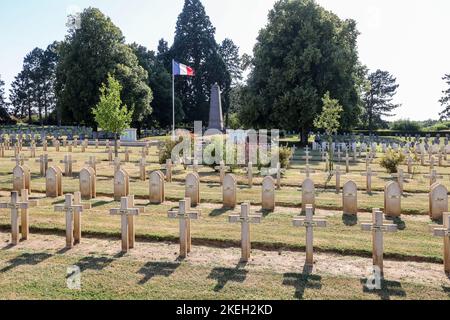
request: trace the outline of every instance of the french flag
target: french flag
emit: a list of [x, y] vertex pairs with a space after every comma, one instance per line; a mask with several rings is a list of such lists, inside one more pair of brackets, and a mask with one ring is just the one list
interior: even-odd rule
[[174, 76], [178, 75], [183, 76], [195, 76], [195, 72], [193, 68], [177, 62], [176, 61], [172, 61], [173, 63], [173, 74]]

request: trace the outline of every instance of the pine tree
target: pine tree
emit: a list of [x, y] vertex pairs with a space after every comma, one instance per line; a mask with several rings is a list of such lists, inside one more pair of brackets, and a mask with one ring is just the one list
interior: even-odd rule
[[223, 110], [225, 114], [225, 123], [227, 128], [229, 126], [229, 122], [231, 103], [231, 95], [232, 89], [238, 85], [242, 79], [242, 62], [239, 53], [239, 47], [235, 45], [233, 41], [227, 38], [221, 44], [219, 48], [219, 53], [224, 61], [229, 77], [227, 77], [223, 91]]
[[15, 78], [11, 85], [9, 99], [11, 103], [11, 112], [14, 117], [20, 119], [24, 119], [28, 115], [29, 118], [31, 118], [32, 104], [32, 96], [30, 78], [26, 71], [27, 70], [22, 70]]
[[215, 29], [205, 11], [205, 8], [199, 0], [185, 0], [184, 8], [177, 21], [174, 42], [170, 50], [171, 58], [181, 63], [186, 64], [194, 68], [196, 72], [196, 76], [191, 78], [181, 77], [177, 77], [176, 82], [176, 95], [181, 99], [184, 112], [186, 116], [185, 122], [190, 123], [196, 120], [202, 120], [205, 124], [209, 118], [209, 98], [211, 86], [217, 82], [221, 88], [225, 88], [230, 76], [226, 69], [226, 65], [219, 53], [219, 46], [215, 39]]
[[10, 117], [7, 111], [8, 109], [8, 104], [6, 100], [4, 88], [5, 84], [5, 82], [1, 79], [1, 75], [0, 77], [0, 123], [7, 123], [11, 121]]
[[364, 94], [363, 98], [365, 111], [365, 117], [368, 127], [371, 133], [376, 128], [376, 124], [382, 122], [382, 117], [388, 117], [393, 116], [392, 111], [400, 107], [400, 104], [395, 104], [392, 102], [399, 86], [396, 82], [396, 78], [391, 75], [388, 71], [377, 70], [368, 76], [368, 89]]
[[443, 79], [449, 87], [448, 89], [443, 91], [443, 96], [439, 101], [444, 109], [444, 111], [440, 113], [441, 120], [450, 118], [450, 74], [446, 74], [443, 78]]

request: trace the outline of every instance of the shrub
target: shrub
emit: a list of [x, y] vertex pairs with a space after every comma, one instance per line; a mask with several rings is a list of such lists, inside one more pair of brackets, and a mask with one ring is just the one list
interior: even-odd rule
[[290, 161], [293, 155], [293, 151], [292, 148], [286, 147], [280, 147], [279, 153], [280, 161], [281, 168], [288, 169]]
[[380, 164], [380, 166], [386, 169], [388, 173], [397, 173], [399, 164], [400, 164], [405, 160], [405, 156], [402, 152], [398, 151], [397, 152], [393, 150], [387, 150], [383, 157], [382, 158]]
[[[216, 136], [209, 139], [208, 143], [204, 149], [204, 155], [211, 155], [214, 163], [206, 163], [207, 159], [203, 159], [205, 163], [203, 163], [211, 168], [215, 168], [215, 167], [220, 165], [220, 161], [224, 161], [225, 165], [229, 167], [233, 173], [238, 167], [237, 162], [237, 145], [234, 144], [230, 146], [227, 146], [226, 141], [224, 141], [222, 136]], [[227, 153], [233, 153], [234, 155], [233, 163], [231, 164], [227, 163]], [[219, 150], [218, 163], [216, 163], [216, 151]]]
[[[287, 147], [281, 147], [277, 149], [272, 150], [275, 152], [279, 152], [279, 160], [281, 168], [287, 169], [289, 167], [290, 159], [292, 158], [293, 152], [291, 148]], [[259, 154], [259, 149], [258, 152], [258, 161], [257, 166], [260, 171], [262, 167], [263, 168], [267, 168], [271, 166], [271, 165], [270, 161], [268, 164], [263, 165], [261, 162]], [[271, 154], [269, 151], [268, 157], [271, 158]]]
[[165, 164], [168, 159], [171, 159], [172, 154], [172, 150], [174, 149], [176, 145], [183, 141], [182, 137], [181, 139], [180, 137], [179, 140], [174, 141], [173, 142], [171, 138], [167, 139], [162, 143], [164, 144], [160, 153], [159, 162], [161, 164]]
[[398, 120], [391, 123], [390, 125], [390, 129], [394, 131], [400, 131], [417, 132], [422, 130], [422, 127], [420, 123], [415, 121], [412, 121], [408, 119], [401, 119], [403, 120]]

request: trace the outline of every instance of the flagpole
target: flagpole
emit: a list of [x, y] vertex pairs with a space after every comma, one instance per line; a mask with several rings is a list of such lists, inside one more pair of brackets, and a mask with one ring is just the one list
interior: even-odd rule
[[173, 68], [174, 60], [172, 60], [172, 98], [173, 116], [173, 125], [172, 136], [172, 140], [175, 141], [175, 88], [174, 81], [175, 77]]

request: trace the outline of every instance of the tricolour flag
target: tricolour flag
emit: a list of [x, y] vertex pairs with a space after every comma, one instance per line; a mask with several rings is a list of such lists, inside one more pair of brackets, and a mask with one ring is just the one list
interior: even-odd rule
[[180, 63], [173, 61], [173, 75], [188, 76], [194, 76], [195, 74], [195, 73], [194, 69], [190, 67]]

